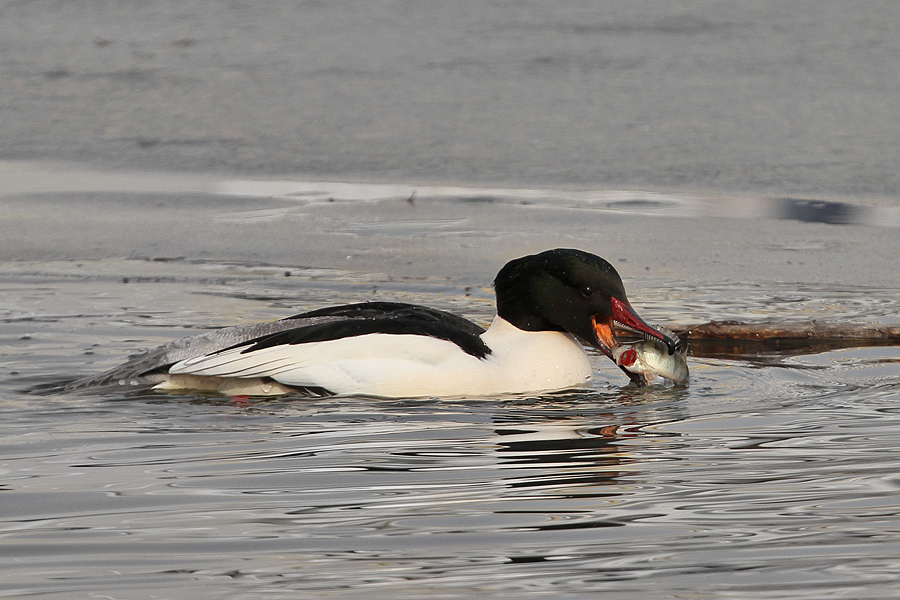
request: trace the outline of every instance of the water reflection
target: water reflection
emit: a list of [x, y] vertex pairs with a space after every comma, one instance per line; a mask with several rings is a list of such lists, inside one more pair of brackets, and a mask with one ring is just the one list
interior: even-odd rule
[[[687, 590], [700, 577], [735, 593], [758, 590], [753, 579], [734, 575], [762, 570], [781, 589], [792, 589], [794, 578], [823, 579], [848, 591], [861, 573], [877, 578], [878, 569], [892, 565], [890, 523], [898, 507], [895, 464], [878, 458], [894, 444], [900, 381], [893, 356], [873, 349], [793, 359], [799, 369], [712, 365], [717, 382], [740, 381], [735, 386], [708, 386], [701, 368], [697, 388], [599, 389], [595, 392], [514, 398], [447, 401], [376, 401], [347, 398], [306, 400], [268, 399], [235, 405], [223, 398], [152, 395], [85, 399], [67, 411], [65, 421], [20, 413], [7, 421], [4, 451], [11, 472], [30, 475], [7, 479], [8, 492], [19, 496], [16, 510], [5, 509], [6, 546], [27, 574], [49, 560], [62, 569], [62, 555], [28, 552], [51, 543], [76, 558], [65, 563], [83, 575], [29, 589], [72, 591], [113, 584], [100, 570], [115, 568], [119, 585], [188, 586], [225, 578], [247, 593], [264, 591], [277, 597], [342, 589], [348, 593], [388, 589], [397, 597], [417, 597], [425, 585], [437, 593], [455, 593], [478, 581], [480, 590], [538, 589], [547, 594], [565, 594], [576, 581], [582, 592], [601, 593], [611, 581], [619, 592], [640, 594], [647, 576], [663, 580], [673, 589]], [[38, 419], [49, 436], [26, 445], [27, 430], [11, 435], [13, 420]], [[851, 396], [830, 384], [836, 368], [859, 378]], [[852, 541], [867, 530], [865, 544]]]

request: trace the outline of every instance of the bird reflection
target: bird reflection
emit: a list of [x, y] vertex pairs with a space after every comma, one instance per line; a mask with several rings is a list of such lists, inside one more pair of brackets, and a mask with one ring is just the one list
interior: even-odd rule
[[[505, 414], [494, 431], [495, 452], [500, 466], [515, 469], [518, 476], [506, 478], [505, 483], [514, 488], [557, 488], [608, 485], [635, 472], [629, 465], [637, 466], [641, 459], [633, 455], [623, 440], [641, 437], [671, 435], [645, 429], [648, 425], [681, 417], [683, 404], [677, 401], [678, 391], [670, 388], [659, 390], [644, 388], [635, 391], [617, 390], [614, 408], [589, 414], [537, 421], [542, 412], [547, 416], [557, 412], [561, 398], [553, 399], [553, 408], [539, 404], [519, 414]], [[571, 491], [582, 498], [587, 490]], [[576, 398], [584, 408], [586, 397]], [[570, 405], [563, 414], [572, 415]], [[604, 398], [608, 407], [609, 398]]]
[[587, 429], [557, 425], [545, 425], [527, 429], [497, 429], [497, 453], [501, 463], [521, 469], [530, 467], [553, 470], [525, 477], [519, 476], [507, 479], [507, 484], [513, 487], [535, 487], [608, 484], [621, 475], [620, 466], [629, 460], [616, 445], [618, 426], [610, 425]]

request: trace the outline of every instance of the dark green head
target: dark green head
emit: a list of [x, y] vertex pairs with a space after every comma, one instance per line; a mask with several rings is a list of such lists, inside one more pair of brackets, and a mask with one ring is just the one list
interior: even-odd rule
[[590, 253], [574, 249], [554, 249], [512, 260], [501, 269], [494, 282], [498, 315], [522, 330], [531, 331], [566, 331], [610, 356], [615, 340], [612, 329], [614, 322], [662, 341], [674, 352], [676, 341], [647, 325], [630, 306], [619, 274], [608, 261]]

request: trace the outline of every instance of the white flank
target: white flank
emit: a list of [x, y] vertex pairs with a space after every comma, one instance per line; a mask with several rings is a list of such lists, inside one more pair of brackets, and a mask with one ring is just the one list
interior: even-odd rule
[[557, 332], [524, 332], [497, 316], [482, 338], [493, 351], [485, 360], [467, 354], [452, 342], [419, 335], [371, 334], [321, 342], [277, 346], [241, 354], [241, 348], [184, 360], [170, 367], [170, 374], [220, 378], [270, 378], [287, 386], [309, 386], [322, 387], [340, 395], [366, 395], [386, 397], [412, 397], [484, 395], [546, 391], [582, 387], [590, 382], [592, 375], [591, 364], [581, 345], [570, 335]]

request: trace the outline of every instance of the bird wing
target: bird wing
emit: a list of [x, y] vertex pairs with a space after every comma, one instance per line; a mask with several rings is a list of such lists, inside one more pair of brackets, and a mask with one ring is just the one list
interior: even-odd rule
[[80, 389], [125, 383], [142, 384], [147, 375], [169, 371], [173, 365], [180, 365], [173, 373], [211, 374], [211, 370], [220, 371], [234, 377], [270, 376], [306, 361], [311, 352], [315, 354], [314, 343], [377, 334], [426, 336], [452, 342], [468, 354], [482, 358], [491, 352], [479, 336], [484, 330], [477, 325], [452, 313], [404, 303], [366, 302], [311, 311], [273, 322], [229, 327], [173, 341], [136, 357], [104, 374], [69, 383], [66, 389]]

